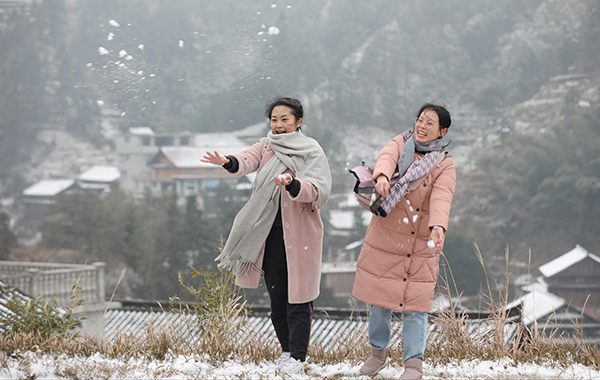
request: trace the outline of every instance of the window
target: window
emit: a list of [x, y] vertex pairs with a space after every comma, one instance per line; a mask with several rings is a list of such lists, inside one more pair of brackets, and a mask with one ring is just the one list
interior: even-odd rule
[[142, 144], [145, 146], [150, 146], [151, 144], [151, 140], [150, 136], [143, 136], [142, 139]]
[[195, 182], [193, 181], [186, 181], [186, 186], [188, 190], [194, 190], [195, 188]]
[[172, 137], [166, 136], [162, 136], [160, 137], [156, 137], [155, 140], [155, 144], [158, 146], [173, 146], [174, 144], [174, 138]]
[[180, 145], [185, 146], [189, 145], [189, 137], [187, 136], [181, 136], [180, 139]]
[[206, 180], [204, 181], [203, 182], [203, 187], [206, 189], [215, 189], [218, 187], [219, 183], [219, 181], [217, 180]]

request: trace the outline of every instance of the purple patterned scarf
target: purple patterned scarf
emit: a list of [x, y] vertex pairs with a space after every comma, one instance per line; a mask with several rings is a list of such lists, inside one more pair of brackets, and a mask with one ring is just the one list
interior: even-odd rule
[[[390, 189], [388, 198], [380, 195], [370, 207], [371, 211], [376, 215], [385, 217], [404, 196], [408, 189], [410, 182], [426, 177], [440, 161], [442, 151], [447, 145], [447, 141], [442, 137], [436, 140], [425, 143], [420, 143], [416, 141], [412, 131], [404, 132], [405, 144], [398, 162], [398, 167], [401, 178]], [[413, 162], [415, 151], [421, 153], [425, 153], [424, 157], [420, 160]]]

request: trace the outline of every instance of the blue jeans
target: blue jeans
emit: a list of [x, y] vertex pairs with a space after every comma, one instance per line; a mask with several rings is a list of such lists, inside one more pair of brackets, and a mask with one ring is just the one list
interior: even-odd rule
[[[411, 358], [419, 358], [423, 360], [427, 337], [428, 313], [424, 312], [403, 311], [403, 325], [402, 329], [404, 360], [405, 361]], [[373, 346], [380, 350], [388, 346], [391, 334], [391, 326], [392, 310], [382, 308], [378, 306], [370, 305], [369, 322], [369, 343]]]

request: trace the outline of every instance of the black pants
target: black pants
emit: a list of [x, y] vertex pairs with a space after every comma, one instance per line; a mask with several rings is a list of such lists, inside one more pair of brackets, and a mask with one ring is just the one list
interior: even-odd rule
[[290, 352], [292, 357], [301, 361], [305, 361], [309, 342], [312, 313], [312, 302], [297, 304], [290, 304], [288, 296], [288, 276], [286, 254], [283, 236], [283, 231], [280, 220], [276, 220], [270, 232], [266, 242], [263, 266], [265, 280], [271, 302], [271, 318], [276, 334], [284, 352]]

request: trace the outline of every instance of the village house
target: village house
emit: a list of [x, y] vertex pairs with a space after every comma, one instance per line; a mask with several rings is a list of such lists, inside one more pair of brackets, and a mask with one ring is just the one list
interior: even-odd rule
[[142, 181], [150, 178], [152, 174], [152, 170], [148, 166], [148, 162], [154, 157], [161, 147], [168, 146], [189, 146], [193, 145], [193, 135], [188, 131], [168, 133], [155, 133], [150, 127], [135, 127], [130, 129], [124, 134], [115, 137], [115, 147], [118, 158], [118, 168], [120, 172], [120, 185], [122, 189], [135, 195], [138, 191], [137, 185], [138, 181]]
[[221, 183], [226, 183], [239, 190], [251, 190], [255, 175], [254, 173], [241, 177], [233, 176], [222, 167], [202, 162], [201, 158], [208, 151], [217, 151], [223, 154], [230, 154], [239, 152], [249, 147], [232, 134], [224, 133], [195, 134], [193, 142], [195, 146], [181, 147], [161, 147], [156, 155], [148, 162], [148, 166], [152, 171], [150, 178], [137, 180], [137, 190], [138, 196], [146, 192], [154, 196], [159, 196], [167, 191], [174, 191], [181, 203], [189, 195], [199, 195], [203, 194], [214, 195], [217, 189]]
[[22, 200], [24, 207], [24, 214], [25, 218], [28, 222], [37, 223], [43, 220], [49, 208], [56, 203], [56, 198], [59, 194], [72, 193], [79, 188], [75, 180], [69, 179], [46, 179], [38, 182], [24, 190]]
[[543, 276], [545, 283], [547, 283], [548, 291], [568, 301], [570, 304], [580, 308], [585, 308], [586, 313], [600, 319], [600, 257], [589, 252], [578, 244], [574, 249], [539, 267], [539, 271]]
[[114, 166], [109, 166], [95, 165], [78, 176], [77, 183], [81, 188], [95, 191], [99, 193], [109, 192], [111, 185], [120, 179], [120, 172], [118, 168]]

